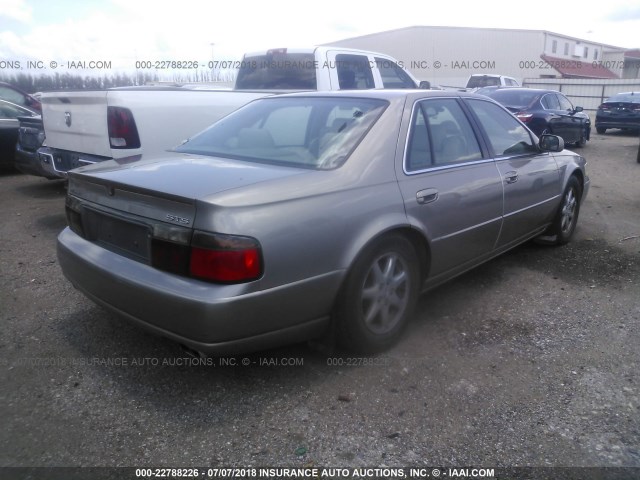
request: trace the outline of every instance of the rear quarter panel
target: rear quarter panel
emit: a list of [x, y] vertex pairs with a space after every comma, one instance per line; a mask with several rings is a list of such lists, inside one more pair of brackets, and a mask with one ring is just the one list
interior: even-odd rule
[[327, 171], [314, 171], [243, 188], [222, 192], [202, 200], [197, 206], [196, 227], [203, 230], [252, 236], [260, 241], [263, 251], [265, 274], [258, 289], [269, 288], [334, 271], [345, 271], [368, 243], [388, 230], [408, 226], [402, 200], [395, 176], [395, 152], [403, 103], [393, 102], [342, 167]]

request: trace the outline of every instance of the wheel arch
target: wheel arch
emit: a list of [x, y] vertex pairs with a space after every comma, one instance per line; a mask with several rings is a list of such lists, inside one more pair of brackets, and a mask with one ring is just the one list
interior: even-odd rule
[[413, 247], [418, 258], [419, 273], [421, 282], [425, 281], [428, 275], [431, 259], [431, 249], [427, 238], [419, 231], [410, 225], [406, 224], [389, 224], [373, 233], [367, 230], [359, 237], [357, 241], [353, 242], [352, 247], [345, 252], [345, 256], [343, 260], [347, 274], [342, 282], [346, 281], [346, 277], [359, 257], [375, 246], [382, 239], [388, 236], [395, 235], [399, 235], [407, 239]]
[[577, 179], [580, 186], [580, 201], [582, 201], [582, 197], [584, 192], [585, 177], [581, 169], [577, 167], [572, 169], [567, 169], [565, 177], [563, 180], [563, 191], [569, 180], [571, 177], [575, 177]]

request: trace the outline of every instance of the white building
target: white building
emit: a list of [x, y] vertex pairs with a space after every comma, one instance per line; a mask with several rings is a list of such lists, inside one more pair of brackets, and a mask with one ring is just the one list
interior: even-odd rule
[[464, 87], [469, 76], [476, 73], [493, 73], [514, 77], [521, 83], [526, 78], [582, 78], [589, 79], [640, 78], [640, 50], [630, 50], [542, 30], [530, 30], [426, 26], [415, 26], [346, 39], [326, 44], [381, 52], [395, 57], [420, 80], [428, 80], [434, 85]]

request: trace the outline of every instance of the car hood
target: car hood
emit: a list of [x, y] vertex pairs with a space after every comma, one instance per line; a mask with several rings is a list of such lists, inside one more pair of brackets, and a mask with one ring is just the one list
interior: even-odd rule
[[70, 172], [70, 178], [90, 182], [116, 186], [131, 190], [168, 196], [192, 199], [202, 199], [218, 193], [254, 184], [311, 172], [309, 170], [229, 159], [171, 152], [164, 155], [148, 158], [137, 156], [111, 160], [76, 169]]

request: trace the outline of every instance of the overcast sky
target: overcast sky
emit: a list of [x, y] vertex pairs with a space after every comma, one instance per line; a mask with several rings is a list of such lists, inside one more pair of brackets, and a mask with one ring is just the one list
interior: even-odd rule
[[108, 60], [114, 67], [134, 69], [135, 60], [194, 60], [205, 62], [212, 59], [237, 59], [243, 52], [283, 46], [309, 46], [376, 32], [418, 25], [539, 29], [627, 48], [640, 48], [640, 0], [608, 0], [604, 2], [541, 0], [526, 3], [510, 1], [404, 1], [380, 2], [353, 0], [321, 0], [312, 2], [281, 0], [207, 0], [182, 0], [166, 2], [141, 0], [0, 0], [0, 61], [17, 60], [67, 61], [72, 60]]

